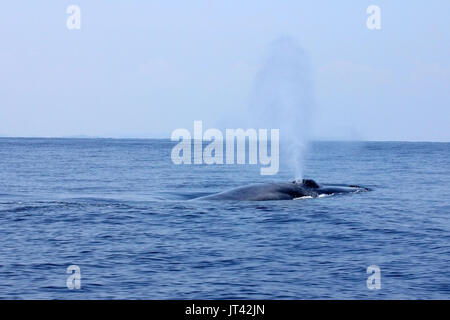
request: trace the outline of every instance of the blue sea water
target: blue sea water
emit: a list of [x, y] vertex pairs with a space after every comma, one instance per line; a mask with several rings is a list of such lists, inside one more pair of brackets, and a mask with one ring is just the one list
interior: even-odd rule
[[[273, 177], [259, 175], [259, 166], [241, 165], [174, 165], [169, 158], [173, 142], [165, 140], [73, 139], [24, 139], [2, 138], [0, 142], [0, 298], [5, 299], [389, 299], [450, 299], [450, 143], [359, 142], [317, 142], [312, 144], [305, 162], [305, 175], [319, 182], [359, 184], [373, 188], [371, 192], [294, 201], [232, 202], [186, 201], [192, 198], [255, 182], [292, 180], [287, 170]], [[381, 268], [381, 290], [368, 290], [366, 268], [375, 264]], [[69, 290], [66, 285], [68, 265], [79, 265], [81, 272], [81, 289]]]

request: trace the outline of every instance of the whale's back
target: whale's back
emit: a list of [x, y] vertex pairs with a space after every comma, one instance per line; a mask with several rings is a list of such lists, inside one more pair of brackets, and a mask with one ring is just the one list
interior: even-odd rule
[[194, 199], [192, 200], [224, 200], [247, 201], [258, 201], [281, 200], [290, 200], [303, 197], [316, 197], [320, 195], [328, 195], [344, 193], [351, 193], [363, 191], [369, 191], [370, 189], [354, 185], [328, 185], [330, 184], [320, 185], [313, 180], [309, 179], [304, 179], [301, 181], [265, 183], [255, 184], [239, 187], [226, 191]]
[[259, 184], [253, 184], [233, 189], [208, 196], [206, 196], [196, 199], [205, 200], [226, 200], [249, 201], [285, 200], [290, 200], [299, 197], [310, 195], [312, 194], [300, 184], [296, 183], [264, 183]]

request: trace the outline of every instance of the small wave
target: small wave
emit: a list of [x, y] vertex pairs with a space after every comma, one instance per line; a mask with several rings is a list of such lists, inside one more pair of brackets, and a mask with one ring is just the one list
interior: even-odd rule
[[26, 212], [44, 209], [48, 207], [49, 206], [41, 206], [35, 205], [37, 206], [31, 205], [24, 205], [26, 206], [21, 206], [0, 210], [1, 213], [17, 213]]
[[[303, 197], [298, 197], [293, 199], [293, 200], [297, 200], [310, 199], [315, 198], [312, 196], [301, 196]], [[316, 197], [321, 198], [328, 197], [334, 195], [334, 193], [330, 193], [332, 194], [320, 194]]]
[[334, 193], [330, 193], [332, 194], [321, 194], [318, 196], [319, 198], [328, 197], [334, 195]]
[[299, 197], [292, 199], [295, 200], [310, 199], [314, 198], [311, 196], [301, 196], [303, 197]]

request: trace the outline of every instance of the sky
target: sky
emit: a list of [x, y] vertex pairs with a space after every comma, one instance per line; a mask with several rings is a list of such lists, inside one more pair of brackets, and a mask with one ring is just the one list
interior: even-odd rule
[[[276, 39], [287, 36], [295, 40], [308, 55], [312, 75], [314, 104], [311, 119], [311, 136], [315, 139], [335, 140], [450, 141], [450, 0], [413, 1], [371, 0], [313, 1], [215, 0], [165, 1], [119, 0], [51, 0], [32, 1], [16, 0], [2, 3], [0, 11], [0, 136], [59, 137], [83, 136], [92, 137], [170, 137], [171, 132], [179, 127], [193, 130], [193, 120], [203, 120], [205, 128], [234, 125], [232, 119], [248, 106], [256, 75], [263, 65], [267, 47]], [[381, 10], [381, 30], [369, 30], [366, 25], [368, 5], [378, 5]], [[68, 30], [66, 23], [69, 16], [66, 11], [69, 5], [78, 5], [81, 10], [81, 29]]]

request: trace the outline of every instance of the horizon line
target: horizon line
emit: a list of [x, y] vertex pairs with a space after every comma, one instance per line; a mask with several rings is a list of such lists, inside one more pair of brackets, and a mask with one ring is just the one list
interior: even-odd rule
[[[0, 135], [0, 139], [68, 139], [91, 140], [99, 140], [103, 139], [108, 140], [167, 140], [172, 141], [170, 137], [112, 137], [104, 136], [106, 137], [98, 136], [86, 136], [82, 135], [78, 136], [77, 135], [71, 136], [16, 136]], [[352, 139], [343, 139], [321, 138], [317, 138], [313, 139], [310, 139], [309, 142], [395, 142], [418, 143], [450, 143], [450, 141], [432, 140], [386, 140], [370, 139], [366, 140]]]

